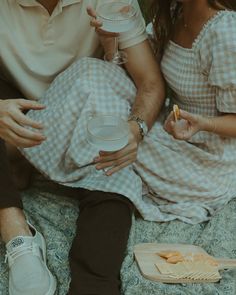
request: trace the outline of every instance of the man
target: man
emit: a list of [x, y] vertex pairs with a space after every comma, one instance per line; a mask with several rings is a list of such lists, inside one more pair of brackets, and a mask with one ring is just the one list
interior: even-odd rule
[[[43, 126], [41, 122], [34, 122], [24, 115], [25, 111], [32, 109], [39, 111], [45, 107], [36, 102], [48, 87], [56, 76], [78, 59], [85, 56], [102, 57], [102, 49], [96, 32], [90, 27], [90, 19], [86, 12], [87, 5], [92, 4], [95, 10], [101, 4], [109, 1], [101, 0], [64, 0], [3, 0], [1, 4], [0, 17], [0, 69], [1, 73], [0, 112], [0, 187], [0, 232], [3, 240], [6, 244], [9, 267], [9, 289], [10, 295], [54, 295], [56, 283], [46, 264], [45, 253], [45, 243], [42, 236], [33, 226], [26, 222], [19, 193], [14, 185], [9, 168], [4, 142], [19, 147], [32, 147], [40, 144], [46, 139], [43, 133]], [[80, 216], [78, 224], [79, 236], [76, 237], [72, 247], [71, 258], [72, 279], [69, 294], [92, 294], [115, 295], [119, 294], [119, 273], [131, 223], [132, 205], [129, 200], [113, 193], [80, 189], [66, 192], [73, 195], [79, 194], [80, 208]], [[144, 22], [140, 14], [137, 26], [130, 32], [120, 36], [120, 47], [128, 53], [129, 61], [125, 66], [129, 74], [133, 79], [137, 87], [137, 96], [132, 110], [133, 118], [129, 123], [132, 132], [132, 136], [128, 145], [118, 153], [101, 156], [98, 160], [101, 169], [111, 166], [109, 174], [115, 173], [135, 160], [138, 146], [144, 132], [143, 127], [145, 123], [151, 128], [161, 107], [164, 95], [161, 75], [146, 39]], [[92, 219], [93, 215], [97, 216], [95, 224]], [[109, 219], [109, 226], [103, 226]], [[107, 236], [112, 237], [107, 244]], [[91, 230], [94, 234], [89, 236]], [[138, 7], [136, 0], [133, 2]]]

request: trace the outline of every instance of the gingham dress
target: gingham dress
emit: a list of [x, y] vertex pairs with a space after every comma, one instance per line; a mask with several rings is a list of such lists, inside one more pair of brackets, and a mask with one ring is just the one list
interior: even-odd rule
[[[98, 152], [88, 143], [86, 137], [86, 127], [88, 119], [95, 113], [114, 114], [127, 118], [130, 107], [135, 97], [136, 89], [123, 70], [117, 66], [96, 59], [84, 58], [73, 65], [58, 77], [41, 100], [48, 108], [39, 112], [29, 111], [29, 116], [36, 120], [44, 122], [47, 141], [37, 147], [23, 150], [24, 155], [42, 172], [51, 179], [64, 185], [119, 193], [131, 199], [145, 220], [166, 221], [179, 219], [189, 223], [198, 223], [206, 220], [216, 211], [236, 195], [236, 140], [232, 138], [223, 138], [217, 135], [201, 131], [188, 141], [177, 141], [164, 131], [161, 122], [156, 122], [151, 130], [139, 147], [138, 160], [134, 165], [124, 169], [110, 177], [96, 172], [94, 166], [80, 167], [90, 162]], [[185, 49], [170, 41], [162, 62], [162, 69], [168, 83], [175, 93], [175, 98], [171, 103], [177, 103], [181, 108], [193, 113], [209, 116], [219, 115], [223, 112], [231, 112], [236, 113], [236, 17], [234, 12], [220, 12], [207, 23], [194, 43], [192, 49]], [[141, 180], [143, 180], [143, 192]]]
[[[138, 161], [135, 167], [149, 189], [149, 196], [158, 205], [158, 209], [151, 212], [147, 209], [143, 215], [153, 220], [161, 220], [165, 221], [177, 218], [187, 222], [197, 223], [208, 219], [216, 210], [220, 208], [232, 198], [236, 197], [236, 138], [226, 138], [207, 132], [199, 132], [187, 141], [179, 141], [174, 139], [164, 131], [161, 124], [155, 124], [149, 135], [144, 141], [139, 151]], [[220, 115], [224, 113], [236, 113], [236, 12], [223, 11], [216, 14], [204, 27], [190, 49], [184, 48], [170, 41], [165, 52], [162, 62], [162, 71], [168, 84], [175, 94], [172, 103], [177, 103], [180, 108], [192, 113], [211, 117]]]

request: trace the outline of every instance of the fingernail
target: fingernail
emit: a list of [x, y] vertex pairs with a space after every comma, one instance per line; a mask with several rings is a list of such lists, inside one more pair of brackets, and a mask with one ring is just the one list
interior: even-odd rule
[[96, 157], [92, 160], [95, 162], [99, 162], [99, 157]]

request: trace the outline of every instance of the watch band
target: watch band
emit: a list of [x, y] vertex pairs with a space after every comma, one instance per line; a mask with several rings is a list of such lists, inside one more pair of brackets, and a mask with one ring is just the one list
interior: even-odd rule
[[134, 121], [138, 124], [139, 128], [140, 134], [142, 137], [142, 138], [147, 135], [148, 131], [148, 128], [144, 120], [139, 117], [135, 116], [136, 115], [131, 115], [128, 120], [129, 121]]

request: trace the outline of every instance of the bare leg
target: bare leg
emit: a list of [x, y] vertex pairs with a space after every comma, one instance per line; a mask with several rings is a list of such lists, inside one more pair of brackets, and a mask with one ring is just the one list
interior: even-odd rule
[[[42, 235], [31, 225], [28, 226], [25, 216], [22, 210], [23, 206], [18, 189], [23, 188], [28, 184], [30, 172], [29, 170], [30, 166], [24, 162], [18, 152], [13, 148], [9, 149], [14, 163], [17, 164], [17, 168], [12, 168], [8, 160], [8, 156], [4, 142], [0, 138], [0, 227], [0, 233], [3, 240], [6, 244], [6, 258], [8, 262], [9, 270], [9, 294], [14, 295], [22, 294], [27, 295], [37, 294], [38, 295], [54, 295], [56, 288], [56, 283], [55, 279], [47, 267], [46, 262], [46, 252], [45, 241]], [[24, 97], [3, 80], [0, 75], [0, 99]], [[20, 172], [20, 178], [24, 173], [28, 173], [28, 179], [17, 178], [15, 182], [13, 174], [17, 175], [17, 171]]]
[[[56, 288], [56, 281], [47, 266], [45, 256], [46, 258], [46, 251], [44, 238], [32, 225], [28, 226], [22, 209], [14, 207], [0, 210], [0, 230], [3, 240], [6, 244], [6, 257], [9, 267], [9, 294], [14, 295], [22, 294], [27, 295], [37, 294], [38, 295], [54, 295]], [[34, 236], [32, 234], [30, 228], [32, 229]]]
[[26, 221], [26, 220], [25, 216], [22, 210], [18, 208], [10, 207], [12, 208], [0, 209], [0, 231], [2, 239], [5, 243], [6, 243], [12, 239], [17, 236], [32, 236], [32, 234]]

